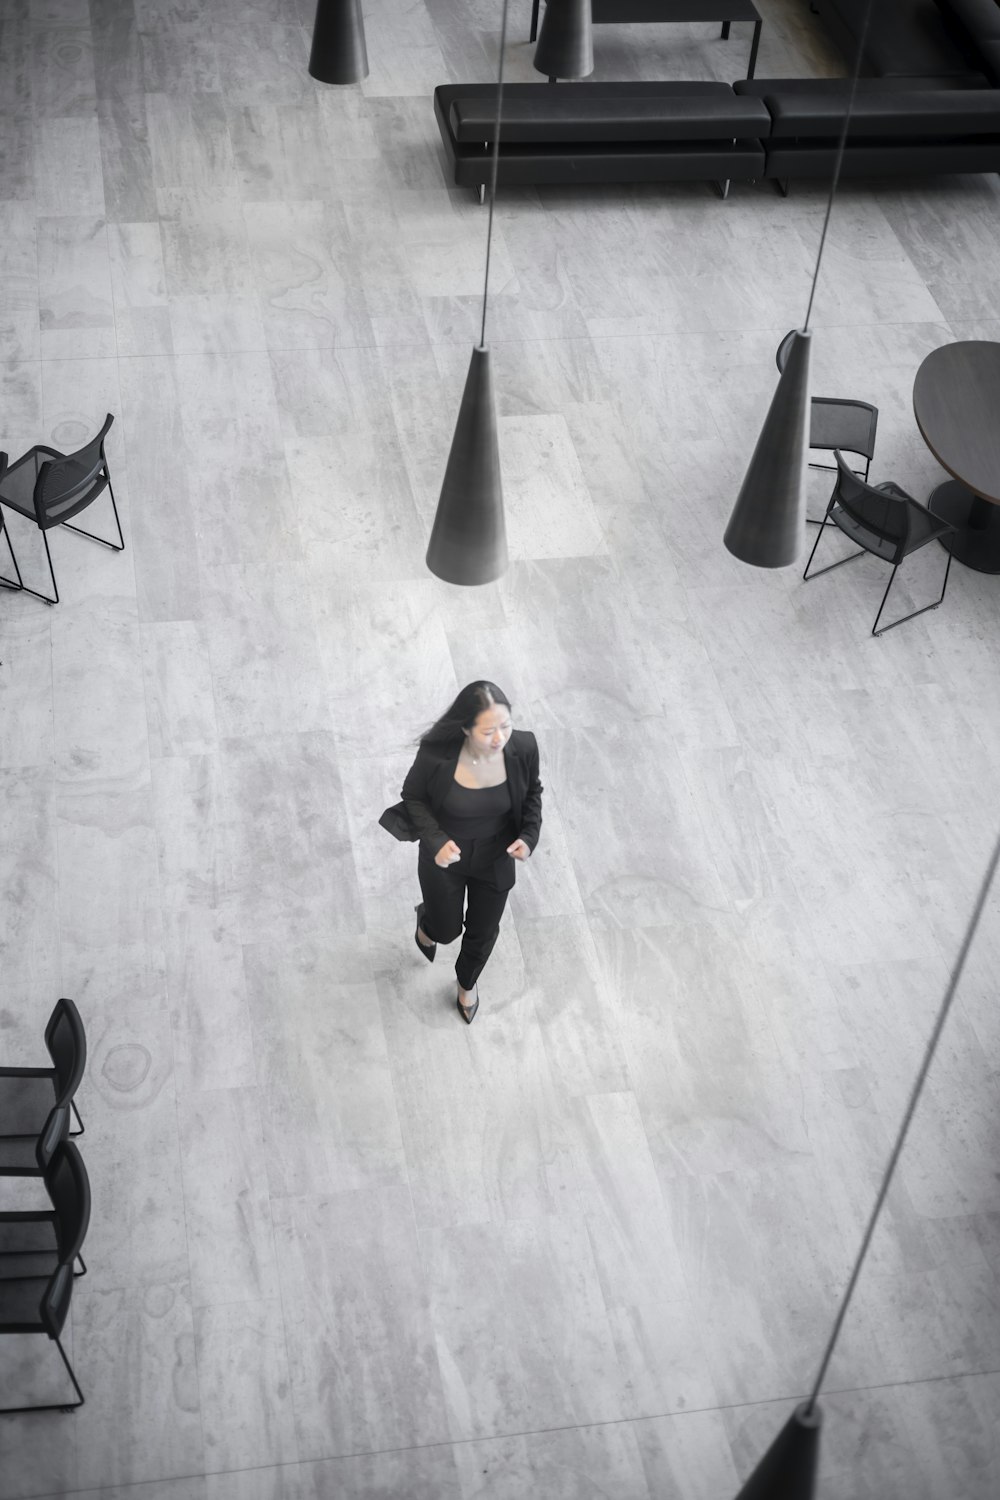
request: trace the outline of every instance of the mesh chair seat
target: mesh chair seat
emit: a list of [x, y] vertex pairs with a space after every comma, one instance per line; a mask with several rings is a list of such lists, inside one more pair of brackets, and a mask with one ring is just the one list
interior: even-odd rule
[[0, 1213], [0, 1279], [50, 1277], [57, 1267], [59, 1255], [58, 1236], [54, 1211], [48, 1210]]
[[57, 450], [44, 446], [36, 446], [7, 468], [0, 483], [0, 501], [45, 529], [61, 524], [91, 504], [109, 484], [105, 473], [95, 475], [93, 463], [81, 462], [76, 455], [64, 455]]
[[0, 1333], [35, 1333], [47, 1330], [41, 1311], [41, 1302], [52, 1278], [46, 1276], [33, 1276], [14, 1280], [0, 1280]]
[[866, 402], [818, 397], [812, 399], [810, 418], [810, 448], [831, 450], [840, 449], [861, 455], [869, 460], [873, 457], [877, 425], [877, 410]]
[[[20, 1136], [37, 1138], [56, 1100], [57, 1086], [53, 1069], [25, 1069], [18, 1072], [0, 1072], [0, 1136]], [[6, 1155], [5, 1142], [0, 1139], [0, 1158]]]
[[7, 468], [0, 483], [0, 501], [17, 512], [34, 520], [36, 516], [34, 494], [38, 474], [37, 449], [32, 449], [13, 464]]
[[[58, 1250], [58, 1240], [54, 1212], [49, 1210], [11, 1211], [0, 1213], [0, 1255], [33, 1254]], [[0, 1274], [9, 1274], [4, 1268], [0, 1268]]]
[[37, 1138], [3, 1137], [0, 1141], [0, 1176], [42, 1176], [42, 1170], [37, 1161]]

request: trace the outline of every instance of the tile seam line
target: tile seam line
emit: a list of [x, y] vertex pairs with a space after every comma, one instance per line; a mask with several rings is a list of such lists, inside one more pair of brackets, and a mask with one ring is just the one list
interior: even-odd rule
[[[423, 342], [405, 340], [379, 343], [341, 343], [329, 346], [260, 347], [232, 349], [213, 349], [104, 355], [85, 355], [41, 357], [16, 363], [47, 365], [71, 359], [77, 361], [114, 358], [120, 360], [206, 358], [236, 358], [246, 355], [268, 355], [336, 354], [346, 351], [369, 351], [377, 353], [385, 350], [465, 347], [466, 335], [449, 339], [440, 339]], [[493, 338], [488, 342], [491, 348], [503, 346], [588, 343], [657, 339], [688, 339], [773, 334], [774, 324], [733, 329], [707, 329], [655, 331], [643, 330], [618, 333], [585, 333], [565, 335]], [[817, 327], [817, 333], [847, 332], [871, 326], [867, 323], [837, 323]], [[878, 327], [913, 328], [928, 326], [928, 320], [902, 319], [880, 323]], [[937, 320], [930, 320], [930, 326], [937, 326]], [[952, 326], [942, 319], [941, 326]]]
[[[276, 1469], [291, 1469], [313, 1464], [319, 1464], [452, 1447], [600, 1428], [622, 1427], [636, 1423], [728, 1411], [805, 1399], [808, 1392], [794, 1393], [757, 1399], [598, 1421], [574, 1423], [542, 1428], [500, 1432], [376, 1449], [367, 1449], [271, 1464], [163, 1476], [129, 1482], [127, 1488], [221, 1478], [229, 1475], [250, 1474]], [[919, 1377], [909, 1380], [887, 1381], [872, 1384], [825, 1389], [820, 1397], [900, 1389], [949, 1381], [984, 1378], [1000, 1375], [999, 1368]], [[95, 1488], [36, 1492], [18, 1500], [68, 1500], [105, 1493], [106, 1487], [99, 1486]]]

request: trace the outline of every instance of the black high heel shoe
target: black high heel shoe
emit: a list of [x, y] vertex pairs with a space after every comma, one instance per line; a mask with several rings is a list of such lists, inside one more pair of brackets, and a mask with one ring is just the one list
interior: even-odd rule
[[471, 1024], [478, 1010], [479, 1006], [478, 983], [475, 984], [475, 993], [476, 997], [474, 1005], [467, 1009], [462, 1003], [460, 999], [456, 997], [457, 1008], [466, 1024]]
[[437, 946], [436, 942], [428, 945], [421, 941], [419, 933], [423, 911], [423, 902], [415, 907], [416, 917], [416, 925], [414, 937], [417, 946], [421, 953], [430, 963], [435, 960]]

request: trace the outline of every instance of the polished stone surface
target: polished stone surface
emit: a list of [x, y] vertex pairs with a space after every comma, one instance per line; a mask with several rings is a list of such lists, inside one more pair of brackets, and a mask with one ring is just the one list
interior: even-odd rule
[[[429, 95], [437, 82], [492, 76], [500, 8], [483, 0], [365, 0], [370, 77], [354, 89], [317, 86], [306, 73], [312, 0], [0, 0], [0, 448], [78, 444], [112, 410], [109, 450], [129, 548], [122, 557], [56, 532], [59, 610], [0, 590], [0, 1047], [6, 1061], [36, 1063], [53, 998], [74, 995], [91, 1039], [82, 1106], [95, 1210], [67, 1336], [89, 1402], [75, 1417], [6, 1418], [0, 1436], [0, 1493], [114, 1500], [643, 1500], [733, 1495], [812, 1377], [993, 839], [1000, 726], [996, 580], [956, 566], [944, 607], [875, 642], [868, 635], [885, 574], [870, 557], [806, 586], [796, 571], [757, 574], [734, 563], [720, 539], [775, 380], [774, 347], [803, 314], [825, 204], [822, 188], [736, 185], [722, 204], [707, 184], [501, 192], [496, 214], [490, 311], [512, 563], [501, 582], [466, 594], [428, 576], [422, 561], [480, 308], [486, 216], [471, 194], [447, 187]], [[828, 1380], [821, 1493], [830, 1500], [991, 1500], [1000, 1490], [1000, 1193], [998, 1182], [1000, 895], [992, 897]], [[867, 398], [881, 409], [874, 471], [925, 496], [941, 476], [912, 421], [911, 381], [925, 354], [949, 339], [1000, 338], [999, 185], [989, 177], [843, 185], [814, 308], [816, 393]], [[379, 830], [422, 729], [464, 682], [486, 674], [504, 685], [541, 744], [546, 830], [513, 896], [471, 1029], [455, 1016], [447, 950], [432, 969], [413, 949], [414, 853]], [[745, 38], [694, 26], [601, 28], [597, 77], [736, 78], [745, 66]], [[837, 72], [839, 63], [799, 0], [765, 0], [759, 75]], [[43, 1339], [0, 1343], [0, 1391], [42, 1392], [59, 1374]], [[936, 592], [943, 557], [927, 548], [900, 572], [900, 610]], [[532, 78], [527, 4], [512, 7], [507, 77]], [[26, 578], [44, 576], [37, 532], [15, 517], [10, 529]], [[822, 510], [830, 480], [811, 474], [810, 506]]]

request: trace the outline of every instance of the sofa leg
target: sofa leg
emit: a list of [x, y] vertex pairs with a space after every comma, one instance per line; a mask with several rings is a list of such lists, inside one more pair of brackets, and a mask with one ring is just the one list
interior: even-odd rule
[[789, 178], [780, 178], [775, 179], [779, 192], [783, 198], [789, 195]]
[[716, 180], [715, 185], [721, 199], [726, 199], [728, 195], [730, 186], [730, 178], [723, 180]]
[[481, 205], [485, 203], [486, 195], [486, 183], [481, 183], [478, 187], [477, 192], [478, 196], [478, 200]]

